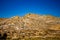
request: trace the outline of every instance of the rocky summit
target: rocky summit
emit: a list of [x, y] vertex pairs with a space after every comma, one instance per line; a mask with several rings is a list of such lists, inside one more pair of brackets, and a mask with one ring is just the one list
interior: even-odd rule
[[[0, 38], [1, 40], [4, 39], [9, 40], [7, 39], [14, 40], [24, 40], [28, 38], [31, 38], [29, 39], [32, 40], [34, 39], [30, 39], [32, 38], [38, 38], [36, 37], [43, 38], [51, 37], [54, 38], [52, 37], [59, 38], [60, 38], [60, 18], [49, 15], [42, 15], [32, 14], [28, 14], [22, 17], [16, 16], [9, 18], [0, 18]], [[40, 39], [36, 39], [34, 40], [39, 40]]]

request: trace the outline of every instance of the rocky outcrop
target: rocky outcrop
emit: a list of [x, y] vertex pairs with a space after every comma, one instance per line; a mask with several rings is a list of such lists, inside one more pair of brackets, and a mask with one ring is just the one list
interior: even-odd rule
[[15, 16], [11, 18], [5, 19], [7, 20], [2, 20], [0, 23], [0, 38], [4, 36], [5, 33], [6, 38], [9, 39], [10, 37], [11, 40], [14, 39], [21, 39], [25, 38], [38, 37], [46, 38], [47, 37], [60, 37], [60, 18], [55, 17], [48, 15], [42, 15], [32, 14], [28, 14], [23, 17]]

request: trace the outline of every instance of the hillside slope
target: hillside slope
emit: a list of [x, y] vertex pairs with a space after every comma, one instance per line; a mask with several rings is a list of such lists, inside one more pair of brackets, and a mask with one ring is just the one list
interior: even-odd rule
[[[42, 15], [32, 14], [28, 14], [23, 17], [15, 16], [11, 18], [6, 19], [8, 20], [3, 19], [5, 20], [2, 19], [1, 23], [0, 21], [0, 33], [2, 36], [0, 37], [4, 36], [5, 33], [7, 36], [7, 38], [14, 39], [23, 38], [21, 39], [25, 38], [38, 37], [46, 38], [47, 37], [56, 37], [60, 38], [60, 18], [55, 17], [48, 15]], [[1, 19], [0, 18], [0, 20], [1, 20]]]

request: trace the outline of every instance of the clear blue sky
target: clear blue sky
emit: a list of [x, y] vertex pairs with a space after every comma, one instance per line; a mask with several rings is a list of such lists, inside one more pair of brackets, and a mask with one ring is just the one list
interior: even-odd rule
[[32, 13], [45, 15], [43, 14], [49, 14], [55, 16], [60, 17], [60, 0], [0, 0], [0, 18], [3, 17], [7, 18], [18, 15], [19, 16], [23, 16], [27, 13], [31, 13], [30, 12]]

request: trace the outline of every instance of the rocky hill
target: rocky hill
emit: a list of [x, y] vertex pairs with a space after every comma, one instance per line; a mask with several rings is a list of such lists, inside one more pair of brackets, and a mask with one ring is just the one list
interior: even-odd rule
[[56, 37], [60, 38], [60, 18], [54, 17], [55, 16], [46, 15], [42, 15], [32, 14], [28, 14], [22, 17], [16, 16], [6, 19], [4, 18], [5, 19], [1, 18], [3, 19], [0, 18], [0, 38], [4, 37], [5, 34], [5, 38], [8, 39], [10, 38], [11, 40], [14, 39], [18, 39], [16, 40], [20, 39], [29, 38], [36, 37], [40, 37], [44, 38], [49, 37]]
[[8, 18], [0, 18], [0, 22], [6, 20]]

